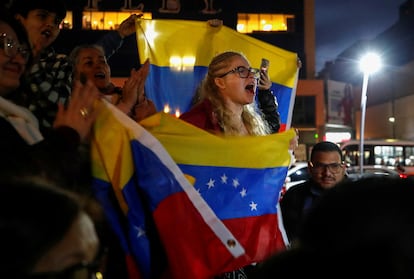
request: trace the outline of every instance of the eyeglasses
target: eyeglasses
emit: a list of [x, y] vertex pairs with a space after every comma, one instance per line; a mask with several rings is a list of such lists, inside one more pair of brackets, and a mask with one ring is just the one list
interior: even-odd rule
[[253, 74], [256, 79], [260, 78], [260, 70], [255, 68], [247, 68], [243, 66], [239, 66], [223, 74], [218, 76], [219, 77], [221, 78], [229, 74], [234, 73], [238, 73], [240, 78], [247, 78], [251, 75], [249, 74]]
[[27, 279], [103, 279], [103, 276], [99, 269], [100, 266], [97, 261], [92, 263], [83, 263], [77, 264], [66, 269], [62, 271], [56, 272], [50, 272], [34, 273], [30, 275]]
[[326, 169], [330, 171], [332, 173], [339, 173], [343, 167], [343, 164], [341, 163], [334, 163], [328, 164], [318, 163], [314, 163], [310, 162], [310, 165], [312, 169], [318, 172], [322, 172], [326, 170]]
[[5, 33], [1, 33], [3, 34], [0, 34], [0, 48], [4, 50], [5, 55], [9, 57], [14, 57], [18, 54], [19, 54], [23, 57], [26, 62], [29, 60], [30, 54], [30, 50], [24, 45], [17, 44], [14, 40]]

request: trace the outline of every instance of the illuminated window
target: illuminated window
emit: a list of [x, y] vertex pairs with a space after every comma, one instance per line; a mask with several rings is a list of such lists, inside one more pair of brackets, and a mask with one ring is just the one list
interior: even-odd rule
[[[137, 14], [143, 12], [139, 10], [129, 10], [127, 11], [114, 11], [110, 12], [94, 11], [84, 11], [82, 21], [82, 28], [85, 29], [106, 30], [110, 30], [117, 29], [120, 23], [124, 20], [128, 18], [132, 14]], [[72, 29], [73, 25], [73, 18], [72, 11], [68, 11], [60, 27], [62, 29]], [[152, 19], [152, 13], [144, 13], [142, 18], [147, 19]]]
[[60, 29], [72, 29], [73, 23], [73, 18], [72, 13], [71, 11], [67, 11], [66, 16], [63, 20], [60, 26]]
[[286, 31], [284, 32], [290, 31], [289, 26], [294, 19], [294, 15], [276, 14], [238, 14], [237, 31], [241, 33], [251, 33], [255, 31], [266, 31], [270, 32], [281, 31]]
[[[130, 10], [125, 12], [117, 11], [110, 12], [94, 11], [88, 11], [83, 13], [82, 26], [83, 29], [106, 30], [110, 30], [117, 29], [119, 25], [122, 21], [126, 19], [132, 14], [143, 13], [140, 11], [134, 11]], [[145, 12], [142, 18], [147, 19], [151, 19], [153, 14]]]

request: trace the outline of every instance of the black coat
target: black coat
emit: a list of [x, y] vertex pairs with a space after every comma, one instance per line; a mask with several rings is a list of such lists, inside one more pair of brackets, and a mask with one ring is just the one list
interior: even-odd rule
[[280, 115], [278, 111], [278, 104], [276, 99], [271, 90], [260, 90], [259, 89], [257, 99], [258, 97], [258, 105], [262, 113], [264, 119], [267, 123], [270, 129], [271, 133], [276, 133], [279, 131], [280, 127]]
[[313, 204], [320, 196], [323, 190], [311, 180], [305, 182], [294, 186], [288, 189], [281, 199], [280, 204], [281, 211], [283, 220], [283, 224], [288, 237], [289, 241], [291, 241], [296, 237], [304, 218], [306, 214], [309, 209]]
[[42, 176], [50, 178], [67, 187], [79, 183], [83, 172], [81, 163], [82, 159], [80, 151], [80, 138], [77, 132], [71, 128], [67, 127], [52, 129], [43, 132], [44, 140], [32, 145], [27, 144], [11, 124], [4, 118], [0, 116], [0, 129], [1, 133], [0, 142], [0, 153], [2, 157], [0, 161], [0, 174], [9, 177], [14, 176], [18, 177], [27, 176]]

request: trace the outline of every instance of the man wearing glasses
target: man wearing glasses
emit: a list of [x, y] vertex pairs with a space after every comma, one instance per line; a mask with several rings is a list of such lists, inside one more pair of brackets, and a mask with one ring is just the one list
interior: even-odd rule
[[308, 171], [311, 178], [307, 181], [301, 184], [296, 185], [287, 190], [280, 202], [282, 214], [283, 223], [288, 237], [291, 242], [295, 237], [308, 210], [321, 195], [325, 191], [335, 186], [346, 178], [346, 168], [342, 160], [342, 154], [340, 148], [334, 143], [325, 141], [318, 143], [313, 147], [310, 160], [308, 163]]

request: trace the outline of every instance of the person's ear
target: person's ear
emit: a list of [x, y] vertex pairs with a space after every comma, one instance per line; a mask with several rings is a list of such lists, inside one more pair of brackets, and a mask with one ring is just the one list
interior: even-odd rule
[[308, 168], [307, 166], [308, 173], [312, 174], [310, 173], [312, 173], [312, 169], [313, 165], [311, 161], [308, 161]]
[[26, 19], [23, 15], [19, 14], [16, 14], [14, 17], [16, 20], [17, 21], [26, 29]]
[[225, 88], [225, 86], [224, 79], [219, 77], [216, 77], [214, 80], [215, 83], [217, 87], [221, 89]]

